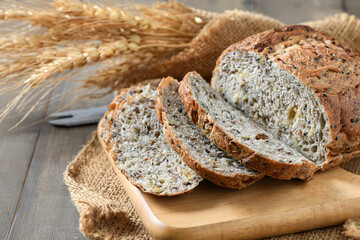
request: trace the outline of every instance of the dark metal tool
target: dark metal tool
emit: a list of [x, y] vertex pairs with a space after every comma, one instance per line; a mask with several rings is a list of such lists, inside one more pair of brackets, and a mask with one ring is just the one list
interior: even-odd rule
[[99, 122], [99, 121], [104, 115], [107, 110], [107, 106], [101, 106], [103, 107], [98, 107], [83, 109], [79, 109], [61, 112], [50, 115], [49, 118], [48, 122], [53, 125], [57, 126], [70, 127], [84, 125], [95, 124]]

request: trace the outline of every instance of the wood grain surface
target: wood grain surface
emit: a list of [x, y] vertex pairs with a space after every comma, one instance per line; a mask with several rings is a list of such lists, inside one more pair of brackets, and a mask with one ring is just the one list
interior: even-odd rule
[[[41, 124], [39, 123], [25, 129], [10, 132], [6, 131], [22, 118], [19, 114], [18, 116], [5, 119], [0, 126], [0, 151], [1, 155], [0, 162], [0, 224], [0, 239], [6, 239], [9, 231], [17, 205], [27, 174], [40, 131]], [[43, 108], [41, 108], [36, 111], [22, 124], [27, 125], [40, 119], [42, 119], [45, 113]], [[0, 108], [3, 108], [12, 95], [9, 95], [0, 97]], [[12, 114], [17, 114], [13, 112]]]
[[[7, 229], [3, 231], [4, 235], [1, 239], [6, 239], [7, 234], [9, 239], [85, 239], [78, 230], [78, 223], [79, 215], [71, 202], [69, 192], [63, 181], [63, 173], [68, 163], [73, 160], [77, 153], [82, 147], [91, 137], [91, 133], [96, 129], [95, 125], [77, 127], [75, 128], [62, 128], [51, 126], [47, 122], [43, 122], [40, 129], [37, 127], [27, 127], [23, 130], [18, 130], [8, 133], [16, 135], [20, 139], [19, 143], [26, 142], [32, 146], [27, 149], [18, 149], [16, 145], [12, 144], [6, 146], [13, 149], [13, 155], [20, 151], [31, 155], [13, 162], [13, 164], [28, 163], [31, 161], [30, 167], [25, 166], [21, 168], [19, 167], [12, 172], [7, 173], [9, 182], [17, 176], [13, 174], [22, 171], [28, 171], [25, 182], [25, 174], [22, 173], [23, 180], [15, 187], [15, 183], [5, 186], [7, 192], [15, 196], [12, 203], [13, 207], [17, 208], [14, 216], [15, 209], [9, 214], [8, 221], [0, 225], [1, 228], [7, 223]], [[83, 108], [106, 105], [114, 97], [110, 95], [104, 98], [95, 100], [82, 99], [67, 109]], [[51, 95], [55, 98], [60, 94], [65, 92], [78, 86], [80, 84], [69, 81], [58, 87]], [[42, 110], [42, 114], [53, 113], [63, 106], [60, 101], [53, 101], [48, 104], [47, 111]], [[24, 125], [37, 121], [32, 116]], [[32, 139], [29, 135], [23, 135], [29, 131], [34, 131]], [[11, 207], [6, 208], [0, 207], [1, 211], [11, 210]], [[17, 158], [9, 154], [12, 161]], [[78, 92], [77, 95], [81, 96], [85, 92]], [[19, 135], [19, 131], [25, 133]], [[17, 189], [18, 193], [12, 191]], [[11, 203], [9, 198], [8, 202]]]
[[[96, 129], [96, 125], [68, 129], [52, 127], [45, 122], [8, 132], [9, 128], [20, 119], [20, 115], [6, 120], [0, 124], [0, 150], [1, 154], [0, 163], [0, 239], [84, 239], [78, 229], [78, 214], [70, 199], [67, 189], [63, 182], [62, 174], [66, 166], [73, 158], [90, 137], [92, 131]], [[238, 1], [228, 0], [205, 0], [197, 1], [185, 0], [181, 2], [187, 5], [207, 10], [219, 12], [235, 8], [260, 12], [289, 24], [298, 22], [324, 18], [336, 12], [346, 11], [360, 17], [360, 1], [356, 0], [245, 0]], [[64, 102], [55, 101], [51, 98], [48, 111], [45, 106], [33, 113], [20, 127], [23, 127], [41, 120], [48, 114], [62, 107]], [[111, 101], [111, 96], [105, 99], [93, 100], [83, 100], [71, 106], [71, 109], [103, 105]], [[57, 88], [52, 96], [66, 91], [75, 87], [71, 82]], [[1, 96], [0, 101], [0, 107], [4, 107], [11, 96]]]
[[[63, 182], [63, 173], [68, 163], [73, 159], [84, 143], [90, 138], [95, 126], [85, 126], [73, 128], [60, 128], [44, 123], [38, 140], [29, 171], [18, 207], [15, 220], [11, 231], [9, 237], [13, 239], [66, 239], [83, 238], [77, 227], [79, 215], [74, 208], [70, 199], [69, 191]], [[106, 104], [111, 98], [109, 99], [102, 99], [96, 102], [84, 101], [80, 101], [72, 105], [71, 109], [91, 107], [95, 105], [99, 105]], [[68, 82], [55, 90], [54, 95], [71, 88], [74, 84]], [[49, 103], [48, 112], [55, 112], [59, 107], [58, 102]], [[31, 232], [31, 238], [28, 237]]]

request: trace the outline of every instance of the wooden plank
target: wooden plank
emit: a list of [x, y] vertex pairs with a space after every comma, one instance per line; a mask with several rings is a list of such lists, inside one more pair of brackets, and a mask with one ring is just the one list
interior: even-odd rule
[[269, 1], [261, 0], [257, 0], [259, 11], [265, 15], [275, 18], [287, 24], [296, 24], [307, 21], [323, 19], [333, 14], [342, 12], [341, 4], [341, 0], [292, 0], [288, 1], [282, 0], [273, 0]]
[[[1, 155], [0, 162], [0, 229], [0, 239], [5, 239], [9, 231], [18, 201], [25, 179], [28, 168], [30, 164], [34, 147], [36, 143], [40, 125], [39, 123], [21, 130], [17, 129], [10, 132], [8, 130], [21, 119], [21, 115], [16, 117], [7, 117], [0, 125], [0, 151]], [[21, 125], [24, 126], [41, 120], [44, 110], [43, 106], [35, 112]], [[14, 98], [14, 94], [10, 95], [5, 95], [0, 97], [0, 109], [3, 109], [10, 99]], [[12, 114], [18, 115], [15, 111]]]
[[196, 0], [198, 1], [190, 0], [182, 0], [181, 3], [192, 7], [209, 11], [222, 13], [226, 10], [238, 9], [242, 10], [253, 11], [254, 7], [254, 0], [236, 0], [238, 1], [230, 0], [221, 0], [223, 1], [215, 0]]
[[[91, 136], [91, 132], [97, 129], [95, 125], [86, 126], [71, 128], [58, 128], [44, 123], [38, 142], [19, 205], [15, 220], [11, 231], [9, 235], [11, 239], [73, 239], [71, 238], [84, 239], [78, 229], [78, 224], [79, 216], [70, 199], [68, 189], [64, 183], [63, 178], [63, 173], [67, 165]], [[109, 97], [96, 100], [82, 100], [72, 105], [70, 109], [83, 108], [103, 105], [108, 103], [114, 96], [107, 96]], [[54, 94], [63, 92], [74, 87], [74, 83], [69, 82], [56, 89]], [[55, 111], [63, 104], [60, 102], [52, 102], [49, 106], [49, 112]]]
[[353, 14], [358, 17], [360, 17], [360, 1], [358, 0], [342, 0], [343, 8], [343, 10], [349, 13], [349, 14]]

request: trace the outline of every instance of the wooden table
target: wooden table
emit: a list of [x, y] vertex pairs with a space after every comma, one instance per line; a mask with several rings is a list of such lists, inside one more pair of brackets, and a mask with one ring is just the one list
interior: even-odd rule
[[[0, 167], [0, 239], [84, 239], [78, 229], [78, 222], [79, 216], [70, 199], [69, 192], [63, 181], [63, 173], [67, 165], [82, 147], [91, 138], [91, 132], [97, 129], [95, 125], [70, 128], [60, 128], [54, 127], [45, 122], [35, 123], [43, 119], [49, 114], [61, 108], [63, 103], [54, 100], [56, 96], [73, 87], [72, 83], [68, 82], [55, 89], [49, 97], [47, 104], [36, 111], [16, 130], [8, 132], [9, 128], [15, 124], [22, 116], [17, 116], [6, 119], [0, 126], [0, 150], [1, 154]], [[226, 0], [185, 0], [181, 2], [194, 7], [219, 12], [235, 8], [258, 12], [280, 20], [288, 24], [293, 24], [310, 20], [322, 19], [335, 13], [346, 12], [360, 16], [360, 1], [353, 0]], [[104, 98], [95, 100], [82, 100], [72, 105], [69, 109], [106, 105], [111, 100], [112, 95]], [[0, 107], [4, 107], [10, 96], [0, 96]], [[36, 124], [24, 128], [25, 125]]]

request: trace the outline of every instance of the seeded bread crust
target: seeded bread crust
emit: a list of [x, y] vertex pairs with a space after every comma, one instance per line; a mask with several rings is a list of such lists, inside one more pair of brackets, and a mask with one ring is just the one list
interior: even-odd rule
[[[128, 96], [125, 100], [117, 101], [125, 95], [115, 98], [112, 104], [117, 111], [112, 113], [112, 117], [113, 121], [110, 122], [110, 133], [112, 146], [110, 150], [106, 150], [122, 173], [133, 185], [144, 192], [159, 196], [175, 196], [190, 192], [197, 186], [202, 179], [199, 175], [183, 163], [178, 155], [167, 143], [161, 132], [161, 125], [156, 121], [155, 102], [155, 90], [152, 95], [142, 95], [140, 91], [135, 91], [134, 96]], [[101, 121], [99, 131], [103, 134], [108, 134], [107, 129], [103, 129], [105, 118]], [[103, 141], [105, 137], [101, 137]]]
[[303, 160], [298, 163], [294, 163], [280, 162], [260, 155], [242, 144], [233, 138], [219, 126], [215, 123], [213, 119], [197, 102], [194, 98], [192, 90], [190, 88], [189, 83], [191, 77], [196, 77], [201, 78], [201, 76], [195, 72], [189, 72], [179, 84], [179, 93], [182, 102], [190, 118], [204, 133], [213, 143], [246, 166], [259, 172], [272, 177], [280, 179], [286, 179], [297, 178], [307, 180], [312, 176], [317, 169], [315, 165], [308, 161]]
[[[323, 33], [303, 25], [295, 25], [274, 29], [254, 35], [228, 47], [218, 59], [214, 74], [215, 76], [222, 58], [233, 51], [237, 51], [254, 52], [272, 61], [298, 79], [308, 88], [313, 92], [323, 106], [328, 120], [330, 137], [326, 145], [326, 157], [320, 168], [323, 170], [336, 166], [360, 154], [360, 110], [359, 106], [360, 102], [360, 59], [358, 55], [345, 48], [333, 38]], [[212, 78], [212, 86], [215, 86], [216, 78]]]
[[[176, 114], [175, 112], [170, 112], [170, 108], [175, 108], [179, 105], [182, 106], [178, 93], [178, 81], [170, 77], [167, 77], [162, 80], [158, 87], [156, 105], [157, 118], [162, 125], [165, 138], [170, 145], [182, 158], [183, 162], [195, 171], [202, 177], [218, 185], [229, 188], [241, 189], [246, 187], [263, 178], [263, 175], [246, 168], [245, 166], [242, 166], [233, 159], [229, 157], [223, 152], [208, 141], [201, 131], [196, 128], [190, 128], [194, 125], [186, 115], [184, 120], [184, 116], [177, 112], [176, 116], [169, 116], [169, 114]], [[200, 150], [199, 146], [192, 149], [190, 144], [184, 144], [181, 139], [186, 134], [193, 136], [194, 139], [189, 139], [186, 141], [195, 141], [196, 144], [207, 144], [208, 149], [208, 154], [199, 155], [195, 154]], [[215, 158], [210, 155], [213, 151], [214, 148], [221, 152], [223, 158], [227, 158], [227, 161], [233, 162], [230, 166], [219, 164], [220, 159]], [[202, 163], [198, 158], [202, 156], [205, 157], [207, 162], [216, 161], [216, 168], [225, 168], [225, 171], [209, 167]], [[175, 119], [181, 122], [186, 127], [179, 126], [170, 119]], [[179, 137], [179, 128], [190, 131], [191, 132], [181, 132]], [[166, 92], [171, 93], [172, 98], [170, 101], [166, 93]], [[182, 114], [186, 113], [181, 106]], [[227, 171], [230, 167], [232, 171]], [[206, 142], [202, 140], [206, 139]]]

